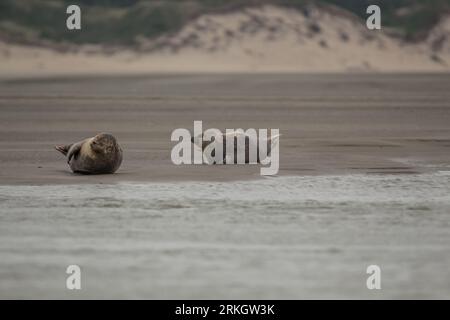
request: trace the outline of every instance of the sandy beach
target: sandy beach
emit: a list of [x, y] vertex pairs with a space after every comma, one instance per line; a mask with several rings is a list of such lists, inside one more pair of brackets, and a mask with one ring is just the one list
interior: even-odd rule
[[[155, 75], [129, 77], [106, 77], [52, 78], [2, 81], [0, 88], [0, 298], [39, 299], [119, 298], [178, 299], [361, 299], [448, 298], [450, 236], [448, 218], [450, 207], [450, 135], [449, 74], [443, 74], [247, 75], [243, 74]], [[258, 165], [223, 166], [191, 165], [174, 166], [170, 159], [170, 133], [176, 128], [193, 129], [193, 120], [202, 120], [204, 128], [279, 128], [282, 135], [280, 142], [280, 171], [278, 177], [260, 177]], [[116, 175], [80, 176], [70, 172], [63, 156], [52, 148], [56, 144], [76, 141], [102, 131], [115, 134], [124, 149], [124, 162]], [[82, 272], [82, 290], [66, 290], [66, 267], [71, 264], [80, 265]], [[368, 290], [366, 286], [366, 267], [372, 264], [380, 265], [382, 272], [382, 290]]]
[[[173, 165], [170, 159], [170, 152], [175, 143], [170, 141], [171, 132], [178, 127], [193, 131], [193, 120], [203, 120], [203, 129], [216, 128], [224, 131], [228, 128], [278, 128], [282, 136], [280, 143], [280, 175], [312, 175], [336, 173], [392, 173], [404, 174], [437, 170], [450, 164], [448, 156], [450, 141], [449, 75], [395, 75], [275, 75], [154, 75], [138, 77], [88, 78], [64, 78], [6, 81], [0, 83], [0, 155], [1, 159], [0, 184], [49, 184], [139, 182], [197, 180], [223, 181], [241, 179], [260, 179], [259, 166], [225, 166]], [[102, 176], [82, 176], [71, 174], [63, 156], [52, 148], [56, 144], [76, 142], [99, 132], [110, 132], [117, 136], [124, 150], [124, 162], [117, 174]]]

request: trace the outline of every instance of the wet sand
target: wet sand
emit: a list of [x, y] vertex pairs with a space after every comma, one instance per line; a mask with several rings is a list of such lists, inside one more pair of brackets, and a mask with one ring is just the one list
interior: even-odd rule
[[[408, 174], [436, 170], [449, 164], [450, 132], [450, 74], [428, 75], [395, 74], [389, 75], [190, 75], [184, 74], [102, 78], [93, 77], [14, 80], [0, 82], [0, 184], [62, 184], [204, 180], [221, 181], [260, 178], [258, 166], [224, 166], [172, 165], [169, 152], [175, 143], [170, 141], [170, 133], [177, 128], [193, 129], [193, 120], [203, 120], [203, 128], [279, 128], [282, 135], [280, 147], [280, 175], [311, 175], [353, 173], [381, 173]], [[52, 148], [56, 144], [75, 142], [103, 131], [110, 132], [117, 136], [125, 152], [123, 165], [116, 175], [82, 176], [71, 174], [62, 156]]]

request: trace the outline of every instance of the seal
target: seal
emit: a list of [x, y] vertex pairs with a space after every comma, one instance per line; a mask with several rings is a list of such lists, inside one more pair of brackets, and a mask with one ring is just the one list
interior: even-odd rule
[[123, 158], [123, 153], [115, 137], [107, 133], [100, 133], [93, 137], [83, 140], [79, 142], [67, 145], [58, 145], [54, 148], [68, 158], [66, 159], [71, 169], [74, 173], [89, 174], [108, 174], [116, 172], [120, 166]]
[[[245, 155], [244, 162], [245, 164], [256, 163], [261, 163], [259, 148], [261, 144], [265, 143], [267, 147], [267, 157], [271, 155], [271, 151], [274, 145], [278, 143], [280, 135], [278, 135], [268, 138], [258, 138], [251, 137], [243, 133], [236, 132], [232, 132], [228, 134], [221, 134], [215, 137], [213, 141], [203, 140], [203, 133], [196, 137], [191, 137], [191, 142], [196, 147], [201, 149], [203, 153], [206, 153], [207, 157], [210, 155], [214, 158], [208, 158], [206, 163], [212, 164], [216, 164], [215, 155], [215, 149], [218, 143], [222, 143], [223, 157], [223, 164], [237, 164], [238, 144], [237, 138], [240, 136], [244, 138], [244, 149]], [[228, 136], [233, 139], [233, 153], [231, 156], [227, 154], [227, 143], [226, 141]], [[250, 149], [256, 150], [256, 162], [252, 162], [250, 159]]]

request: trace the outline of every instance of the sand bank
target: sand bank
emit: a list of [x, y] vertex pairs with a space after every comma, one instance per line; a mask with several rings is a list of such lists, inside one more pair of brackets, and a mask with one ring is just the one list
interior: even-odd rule
[[[449, 153], [450, 137], [449, 75], [329, 75], [157, 75], [137, 77], [50, 79], [35, 81], [16, 81], [2, 82], [0, 86], [0, 184], [46, 184], [99, 183], [204, 180], [220, 181], [261, 178], [258, 165], [242, 166], [173, 165], [170, 158], [170, 151], [175, 143], [170, 141], [171, 132], [177, 128], [193, 129], [193, 120], [202, 120], [204, 128], [278, 128], [283, 135], [280, 142], [280, 175], [308, 175], [346, 173], [387, 173], [406, 174], [444, 169], [450, 165]], [[124, 150], [124, 162], [117, 174], [100, 176], [81, 176], [71, 174], [63, 156], [52, 148], [56, 144], [73, 142], [103, 131], [110, 132], [117, 136]]]

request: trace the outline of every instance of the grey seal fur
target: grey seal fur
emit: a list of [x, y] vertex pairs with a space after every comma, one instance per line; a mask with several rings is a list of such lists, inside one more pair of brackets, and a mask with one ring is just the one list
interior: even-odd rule
[[107, 174], [116, 172], [122, 163], [123, 156], [123, 152], [116, 139], [113, 135], [106, 133], [100, 133], [93, 137], [68, 145], [58, 145], [54, 148], [67, 157], [67, 161], [71, 169], [74, 173], [89, 174]]
[[[233, 132], [229, 134], [221, 134], [215, 137], [212, 141], [203, 140], [204, 133], [196, 137], [191, 137], [191, 143], [202, 150], [204, 153], [206, 149], [210, 149], [212, 157], [215, 157], [215, 148], [217, 143], [221, 143], [223, 151], [223, 164], [237, 164], [237, 154], [238, 150], [237, 141], [238, 136], [240, 135], [244, 136], [245, 146], [245, 158], [244, 163], [247, 164], [252, 163], [250, 160], [250, 145], [257, 151], [256, 159], [256, 163], [261, 163], [259, 148], [260, 138], [254, 139], [243, 133], [239, 133]], [[269, 138], [262, 138], [262, 143], [266, 143], [267, 147], [267, 156], [271, 156], [271, 151], [274, 145], [278, 143], [281, 135], [277, 135]], [[226, 139], [228, 135], [233, 136], [234, 158], [227, 158], [227, 148]], [[210, 164], [216, 164], [215, 159], [209, 159]], [[201, 136], [202, 140], [199, 140]]]

